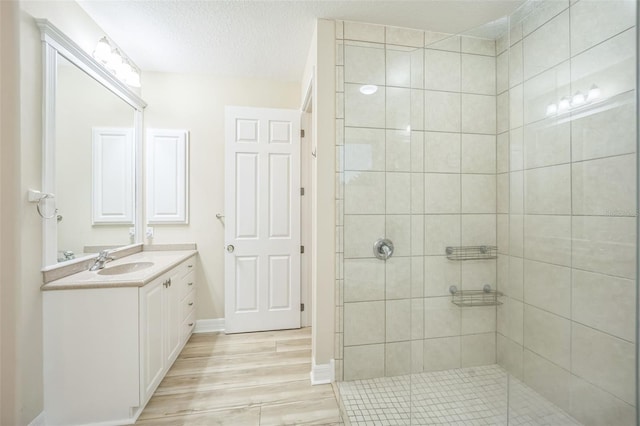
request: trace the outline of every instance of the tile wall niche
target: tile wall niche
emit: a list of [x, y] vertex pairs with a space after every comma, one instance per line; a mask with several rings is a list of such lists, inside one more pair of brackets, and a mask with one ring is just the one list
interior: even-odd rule
[[[635, 64], [635, 1], [542, 1], [528, 4], [511, 17], [510, 32], [497, 41], [497, 202], [498, 288], [505, 293], [504, 304], [498, 307], [497, 334], [497, 362], [536, 391], [586, 425], [630, 425], [635, 424], [635, 207], [636, 203]], [[579, 91], [586, 94], [594, 83], [602, 92], [595, 103], [548, 116], [547, 107]]]
[[[445, 246], [496, 244], [496, 41], [359, 23], [338, 21], [336, 25], [337, 195], [336, 206], [337, 224], [336, 377], [341, 381], [492, 364], [496, 364], [496, 307], [462, 309], [451, 303], [448, 287], [453, 284], [462, 289], [481, 289], [484, 283], [496, 287], [496, 260], [453, 262], [445, 258]], [[395, 246], [395, 255], [385, 262], [373, 257], [373, 243], [380, 237], [390, 238]], [[375, 93], [366, 95], [361, 92], [362, 85], [377, 86]]]

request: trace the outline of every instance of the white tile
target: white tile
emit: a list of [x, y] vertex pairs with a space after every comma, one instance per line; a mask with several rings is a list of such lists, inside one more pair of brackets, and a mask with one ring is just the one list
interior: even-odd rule
[[452, 303], [450, 297], [438, 297], [434, 298], [425, 298], [425, 324], [424, 328], [425, 338], [430, 339], [428, 338], [455, 336], [459, 336], [461, 331], [461, 315], [460, 308]]
[[484, 285], [490, 285], [492, 289], [496, 288], [496, 260], [482, 260], [480, 261], [468, 261], [463, 263], [461, 267], [461, 280], [458, 288], [464, 290], [481, 290]]
[[507, 254], [509, 253], [509, 216], [506, 214], [497, 214], [497, 241], [498, 253]]
[[423, 298], [415, 298], [410, 300], [410, 308], [411, 316], [410, 325], [411, 331], [410, 335], [411, 339], [416, 340], [422, 340], [424, 337], [424, 302]]
[[411, 373], [423, 373], [424, 345], [423, 340], [416, 340], [411, 342]]
[[400, 87], [411, 87], [411, 71], [412, 67], [410, 50], [388, 45], [386, 47], [386, 85]]
[[344, 254], [345, 258], [374, 258], [372, 244], [379, 238], [385, 234], [385, 215], [344, 215]]
[[461, 366], [464, 367], [480, 366], [485, 365], [491, 365], [496, 363], [496, 333], [486, 333], [484, 334], [465, 335], [461, 337]]
[[527, 124], [547, 118], [547, 110], [548, 106], [553, 104], [557, 105], [562, 98], [567, 97], [571, 98], [570, 75], [570, 61], [565, 61], [558, 65], [531, 78], [524, 83], [523, 99], [524, 105], [524, 123]]
[[505, 52], [509, 47], [508, 25], [506, 22], [504, 25], [503, 31], [504, 33], [497, 38], [496, 41], [496, 55], [500, 55], [500, 54]]
[[425, 48], [446, 51], [456, 52], [460, 52], [461, 46], [461, 37], [457, 35], [454, 35], [446, 33], [440, 33], [436, 32], [426, 31], [425, 34]]
[[336, 66], [336, 91], [339, 92], [344, 92], [344, 66]]
[[462, 213], [496, 213], [496, 175], [462, 174]]
[[398, 300], [386, 300], [386, 342], [407, 341], [411, 339], [411, 299], [402, 299]]
[[[574, 161], [585, 160], [635, 152], [636, 148], [635, 110], [633, 102], [627, 102], [607, 110], [577, 118], [571, 121], [571, 153]], [[568, 128], [564, 133], [569, 134]]]
[[352, 171], [385, 171], [385, 131], [382, 129], [369, 129], [348, 127], [344, 129], [344, 136], [345, 170]]
[[509, 174], [503, 173], [496, 176], [496, 189], [497, 209], [497, 213], [509, 213]]
[[446, 247], [460, 245], [460, 232], [461, 220], [460, 215], [425, 215], [425, 254], [430, 255], [444, 255], [446, 252]]
[[509, 130], [510, 126], [509, 118], [510, 98], [510, 91], [505, 91], [496, 97], [496, 132], [499, 134]]
[[360, 171], [356, 172], [345, 172], [345, 214], [385, 214], [385, 199], [384, 195], [385, 191], [385, 174], [381, 172], [367, 172]]
[[571, 62], [571, 69], [572, 87], [574, 91], [580, 90], [585, 94], [596, 83], [601, 92], [599, 99], [607, 99], [615, 95], [635, 89], [635, 32], [633, 28], [619, 35], [596, 46], [573, 58]]
[[425, 256], [425, 297], [442, 296], [450, 296], [449, 288], [452, 284], [458, 286], [461, 281], [461, 269], [460, 264], [449, 260], [444, 256]]
[[559, 366], [565, 369], [569, 369], [571, 364], [571, 321], [558, 316], [536, 308], [529, 305], [525, 305], [524, 310], [524, 347], [538, 354]]
[[497, 363], [501, 366], [506, 369], [508, 373], [521, 380], [523, 380], [523, 346], [498, 333], [497, 336]]
[[636, 155], [627, 155], [586, 161], [572, 164], [572, 190], [573, 213], [580, 215], [619, 215], [628, 216], [635, 215], [636, 201], [636, 187], [635, 183], [636, 169]]
[[357, 22], [344, 21], [344, 37], [345, 39], [384, 43], [385, 41], [385, 26], [368, 24]]
[[525, 19], [523, 19], [523, 35], [526, 36], [544, 24], [552, 18], [568, 8], [569, 4], [568, 0], [542, 0], [534, 3]]
[[496, 58], [496, 94], [502, 93], [509, 88], [509, 59], [508, 52], [504, 52]]
[[496, 43], [494, 39], [490, 39], [480, 38], [468, 36], [461, 36], [461, 52], [479, 55], [485, 55], [493, 57], [497, 56], [496, 55]]
[[408, 215], [386, 215], [386, 237], [394, 242], [394, 257], [411, 256], [410, 247], [411, 249], [411, 217]]
[[514, 129], [522, 126], [524, 118], [523, 117], [523, 105], [524, 101], [523, 94], [523, 87], [521, 83], [520, 85], [514, 86], [509, 92], [509, 128]]
[[620, 278], [578, 270], [572, 272], [572, 318], [578, 322], [629, 341], [635, 341], [635, 284], [633, 280]]
[[[489, 333], [496, 331], [496, 310], [494, 306], [488, 306], [484, 307], [480, 306], [469, 309], [461, 309], [461, 333], [464, 335], [472, 334]], [[464, 339], [463, 341], [463, 350], [464, 348]]]
[[385, 366], [385, 344], [376, 344], [378, 345], [354, 346], [344, 348], [344, 380], [358, 380], [384, 376]]
[[416, 47], [424, 47], [424, 32], [422, 31], [412, 29], [386, 26], [386, 43], [389, 44]]
[[411, 117], [411, 93], [410, 89], [403, 88], [387, 87], [386, 90], [386, 127], [389, 129], [396, 129], [410, 131]]
[[489, 95], [496, 95], [496, 58], [488, 56], [461, 54], [461, 70], [462, 74], [461, 87], [461, 92]]
[[386, 171], [407, 172], [411, 171], [411, 133], [404, 130], [386, 130]]
[[497, 307], [497, 331], [501, 334], [513, 341], [521, 345], [523, 344], [523, 320], [524, 322], [523, 312], [524, 306], [522, 302], [506, 297], [502, 299], [503, 304]]
[[410, 103], [411, 101], [410, 110], [410, 130], [425, 130], [424, 108], [425, 104], [425, 91], [420, 89], [411, 89], [410, 94]]
[[461, 364], [460, 341], [460, 336], [452, 337], [432, 339], [428, 339], [424, 340], [424, 371], [437, 371], [446, 370], [454, 368], [460, 368]]
[[[567, 266], [571, 266], [572, 229], [571, 218], [567, 216], [530, 215], [525, 216], [524, 239], [524, 247], [527, 257], [533, 260]], [[577, 266], [574, 259], [574, 266]]]
[[508, 281], [506, 294], [511, 298], [516, 300], [523, 301], [524, 299], [524, 280], [525, 276], [524, 271], [524, 259], [520, 257], [509, 256], [508, 261]]
[[635, 348], [633, 344], [573, 322], [572, 337], [572, 373], [598, 386], [630, 404], [635, 403], [635, 376], [631, 374], [635, 369]]
[[425, 132], [425, 158], [426, 162], [425, 167], [425, 172], [456, 173], [460, 173], [461, 143], [461, 139], [460, 134], [454, 133], [432, 132]]
[[635, 2], [632, 0], [616, 0], [603, 2], [599, 1], [588, 0], [579, 2], [572, 6], [571, 11], [571, 47], [573, 55], [591, 47], [635, 25]]
[[491, 174], [496, 173], [496, 137], [491, 135], [462, 134], [462, 173], [487, 173]]
[[572, 222], [573, 243], [572, 247], [572, 263], [575, 268], [632, 279], [635, 279], [635, 218], [627, 217], [574, 216]]
[[524, 301], [529, 304], [567, 318], [571, 317], [571, 272], [570, 268], [544, 263], [529, 260], [525, 260], [524, 267]]
[[571, 391], [571, 403], [570, 414], [578, 420], [588, 425], [605, 425], [628, 426], [636, 425], [635, 413], [635, 409], [632, 405], [628, 404], [597, 387], [572, 374]]
[[398, 173], [390, 172], [386, 174], [386, 214], [409, 214], [411, 211], [411, 173]]
[[373, 301], [371, 302], [357, 302], [344, 304], [344, 342], [345, 346], [349, 346], [378, 343], [383, 343], [385, 339], [385, 301]]
[[424, 290], [425, 284], [424, 271], [425, 257], [421, 255], [417, 256], [411, 256], [411, 298], [420, 298], [424, 297]]
[[460, 175], [456, 174], [447, 174], [425, 173], [425, 213], [459, 213], [461, 206], [460, 202], [461, 184]]
[[342, 40], [338, 40], [340, 41], [336, 41], [335, 45], [336, 53], [335, 61], [337, 66], [343, 66], [344, 64], [344, 41]]
[[491, 245], [496, 245], [496, 216], [493, 214], [466, 214], [462, 216], [462, 246], [468, 246]]
[[379, 88], [374, 94], [365, 95], [360, 92], [361, 85], [357, 84], [345, 84], [345, 108], [346, 112], [345, 117], [345, 126], [360, 127], [385, 128], [385, 91]]
[[509, 58], [509, 87], [513, 87], [517, 85], [522, 83], [523, 79], [523, 42], [521, 41], [512, 45], [508, 52]]
[[509, 148], [510, 170], [513, 171], [518, 171], [524, 169], [524, 159], [523, 132], [523, 128], [519, 126], [519, 128], [511, 130], [509, 133]]
[[336, 93], [335, 97], [336, 119], [344, 119], [345, 115], [345, 94], [343, 93]]
[[548, 120], [546, 121], [527, 125], [524, 129], [524, 168], [530, 168], [541, 167], [566, 163], [570, 162], [571, 150], [571, 140], [575, 140], [576, 134], [570, 130], [570, 122], [552, 122]]
[[424, 214], [424, 175], [421, 173], [411, 173], [410, 185], [411, 193], [411, 213], [415, 215], [420, 214], [420, 215]]
[[407, 342], [385, 343], [385, 376], [393, 376], [409, 374], [411, 371], [411, 342]]
[[461, 55], [457, 53], [427, 49], [425, 51], [425, 89], [433, 90], [459, 92], [461, 87], [460, 85], [461, 73]]
[[522, 257], [524, 250], [524, 216], [516, 214], [510, 216], [509, 225], [510, 232], [509, 233], [509, 253], [513, 256], [518, 256]]
[[385, 264], [377, 259], [344, 259], [344, 302], [350, 302], [380, 300], [385, 299]]
[[380, 263], [386, 264], [386, 270], [385, 279], [386, 283], [385, 288], [385, 297], [387, 300], [392, 299], [403, 299], [411, 297], [411, 257], [395, 257], [395, 256], [382, 263], [377, 259]]
[[425, 132], [412, 131], [411, 134], [410, 148], [411, 152], [411, 172], [424, 172], [425, 154]]
[[571, 214], [571, 165], [559, 165], [525, 171], [525, 212], [529, 214]]
[[496, 134], [496, 96], [462, 94], [462, 132], [467, 133]]
[[459, 132], [461, 128], [461, 120], [460, 116], [461, 112], [461, 98], [459, 94], [455, 93], [431, 91], [425, 91], [425, 129], [433, 131], [454, 132]]
[[356, 44], [348, 42], [344, 44], [344, 77], [346, 83], [355, 83], [381, 85], [385, 85], [385, 51], [383, 45], [369, 44]]
[[569, 410], [570, 406], [571, 373], [534, 353], [525, 349], [523, 360], [524, 382], [550, 401], [559, 407], [565, 410]]
[[524, 76], [525, 80], [558, 64], [568, 59], [570, 55], [569, 18], [569, 11], [567, 10], [546, 23], [524, 39], [523, 51], [524, 61]]

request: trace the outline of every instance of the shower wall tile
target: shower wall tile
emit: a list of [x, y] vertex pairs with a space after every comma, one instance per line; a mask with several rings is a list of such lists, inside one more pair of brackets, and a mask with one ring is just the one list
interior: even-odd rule
[[372, 243], [385, 234], [385, 215], [355, 215], [345, 214], [344, 219], [344, 258], [373, 258]]
[[502, 213], [506, 214], [509, 213], [509, 174], [505, 173], [497, 175], [496, 179], [497, 187], [496, 185], [497, 208], [497, 213]]
[[524, 301], [524, 258], [511, 256], [508, 259], [508, 268], [507, 293], [513, 300]]
[[461, 267], [461, 279], [459, 288], [466, 290], [481, 290], [486, 283], [494, 289], [496, 288], [496, 262], [491, 260], [486, 260], [484, 261], [466, 261]]
[[411, 213], [412, 190], [410, 173], [399, 173], [391, 172], [385, 174], [386, 180], [386, 214], [407, 214]]
[[509, 47], [509, 37], [508, 33], [505, 33], [497, 38], [496, 41], [496, 55], [499, 55], [505, 52]]
[[410, 126], [410, 130], [425, 130], [424, 110], [425, 100], [424, 98], [425, 94], [425, 90], [416, 89], [412, 89], [410, 96], [411, 103]]
[[459, 336], [461, 333], [461, 309], [457, 306], [451, 303], [450, 297], [436, 297], [434, 298], [425, 298], [424, 316], [425, 318], [424, 331], [426, 339], [441, 337]]
[[526, 303], [566, 318], [571, 318], [571, 272], [570, 268], [539, 262], [529, 260], [525, 260], [524, 265], [524, 301]]
[[496, 175], [462, 174], [462, 213], [496, 213]]
[[390, 376], [405, 375], [411, 373], [411, 358], [412, 354], [411, 349], [411, 342], [407, 341], [405, 342], [389, 343], [385, 344], [385, 375]]
[[425, 288], [424, 292], [426, 297], [443, 296], [450, 296], [449, 288], [452, 284], [458, 286], [461, 281], [461, 268], [459, 264], [449, 261], [446, 256], [425, 256]]
[[560, 165], [529, 170], [525, 171], [525, 212], [529, 214], [571, 214], [571, 165]]
[[521, 302], [507, 297], [503, 299], [503, 305], [498, 305], [497, 312], [497, 331], [501, 334], [518, 344], [523, 345], [523, 339], [524, 304]]
[[[496, 214], [466, 214], [462, 216], [462, 225], [461, 242], [463, 246], [496, 245]], [[491, 263], [487, 261], [483, 261], [482, 264]]]
[[407, 172], [411, 171], [411, 133], [405, 130], [386, 130], [386, 146], [385, 150], [386, 154], [386, 172]]
[[579, 215], [632, 215], [636, 206], [635, 194], [636, 156], [631, 154], [620, 156], [586, 161], [573, 164], [572, 171], [572, 190], [573, 213]]
[[461, 36], [461, 52], [479, 55], [486, 55], [491, 57], [495, 57], [496, 53], [495, 40], [466, 36]]
[[[425, 278], [424, 274], [425, 266], [425, 257], [421, 255], [419, 256], [411, 256], [411, 298], [420, 298], [424, 297], [424, 288]], [[413, 321], [412, 324], [416, 324]]]
[[509, 154], [510, 164], [509, 166], [511, 171], [518, 171], [524, 169], [524, 158], [523, 135], [523, 127], [518, 128], [510, 131], [509, 134]]
[[411, 297], [411, 257], [395, 257], [395, 256], [385, 261], [386, 267], [385, 280], [386, 284], [385, 289], [385, 299], [407, 299]]
[[574, 270], [572, 276], [572, 289], [571, 310], [573, 320], [599, 330], [629, 341], [635, 341], [635, 282], [632, 280], [578, 270]]
[[532, 124], [526, 125], [524, 129], [524, 168], [534, 168], [562, 164], [570, 162], [572, 137], [575, 141], [576, 133], [571, 130], [571, 123], [567, 122], [553, 122], [548, 120]]
[[[584, 117], [580, 117], [571, 121], [571, 152], [573, 161], [586, 160], [616, 155], [632, 153], [636, 151], [635, 107], [632, 102], [627, 102], [608, 110]], [[567, 141], [569, 140], [569, 130], [566, 129]], [[627, 100], [632, 100], [630, 95]]]
[[402, 299], [400, 300], [386, 300], [386, 334], [385, 332], [386, 342], [407, 341], [411, 340], [411, 327], [406, 325], [411, 325], [411, 299]]
[[345, 179], [345, 214], [385, 214], [385, 174], [380, 172], [365, 172], [361, 171], [355, 172], [348, 171], [344, 173]]
[[569, 10], [566, 10], [524, 38], [523, 51], [524, 66], [523, 73], [525, 80], [546, 70], [570, 58]]
[[499, 94], [505, 92], [509, 87], [509, 56], [508, 52], [502, 52], [496, 59], [496, 93]]
[[344, 97], [345, 99], [345, 109], [350, 112], [345, 117], [345, 126], [350, 127], [360, 127], [381, 128], [385, 128], [385, 91], [381, 90], [376, 91], [374, 94], [366, 95], [360, 92], [360, 85], [356, 84], [346, 84]]
[[510, 96], [509, 92], [506, 91], [496, 97], [496, 133], [502, 133], [510, 129], [509, 116], [509, 108]]
[[523, 126], [523, 88], [522, 84], [520, 84], [511, 88], [509, 92], [509, 129], [514, 129]]
[[377, 259], [344, 259], [344, 302], [354, 302], [380, 300], [385, 299], [385, 264]]
[[346, 346], [344, 349], [343, 373], [345, 381], [380, 377], [384, 376], [385, 370], [385, 344], [375, 344], [377, 345], [353, 346]]
[[413, 48], [387, 45], [386, 50], [386, 85], [391, 86], [418, 88], [422, 89], [424, 86], [424, 53], [423, 49], [417, 49]]
[[497, 237], [496, 235], [497, 243], [498, 253], [503, 254], [509, 254], [509, 218], [508, 214], [497, 214]]
[[424, 358], [423, 362], [424, 366], [424, 371], [438, 371], [456, 368], [460, 368], [461, 364], [461, 345], [460, 336], [430, 339], [425, 339], [423, 351]]
[[461, 166], [461, 136], [459, 133], [425, 132], [425, 172], [444, 173], [459, 173]]
[[[395, 249], [394, 254], [395, 257], [403, 257], [411, 255], [411, 215], [387, 215], [385, 224], [386, 228], [386, 237], [393, 241]], [[384, 234], [380, 234], [380, 236], [370, 241], [372, 242]]]
[[454, 214], [460, 212], [461, 200], [460, 201], [461, 185], [460, 175], [456, 174], [425, 173], [425, 213], [449, 213]]
[[461, 132], [461, 98], [459, 93], [441, 92], [429, 90], [425, 92], [425, 130], [433, 131], [452, 132]]
[[569, 0], [543, 0], [533, 3], [533, 4], [529, 13], [522, 22], [523, 28], [523, 35], [526, 36], [537, 29], [544, 24], [546, 25], [550, 19], [556, 16], [569, 7]]
[[371, 129], [348, 127], [344, 129], [344, 140], [345, 170], [350, 171], [385, 171], [385, 130], [381, 129]]
[[410, 144], [411, 154], [411, 172], [421, 172], [425, 171], [425, 132], [419, 131], [412, 131], [410, 136], [411, 140]]
[[461, 57], [461, 92], [488, 95], [496, 95], [496, 59], [492, 56], [482, 56], [478, 55], [462, 54]]
[[557, 66], [543, 72], [524, 82], [523, 97], [524, 124], [528, 124], [547, 118], [547, 107], [552, 104], [556, 104], [564, 97], [571, 97], [571, 90], [570, 61], [565, 61]]
[[336, 66], [336, 92], [344, 92], [344, 67], [342, 66]]
[[614, 0], [605, 2], [591, 1], [581, 2], [572, 6], [571, 13], [571, 47], [573, 55], [583, 51], [635, 25], [635, 2], [632, 0]]
[[571, 323], [569, 320], [525, 304], [524, 309], [524, 346], [534, 352], [540, 355], [559, 366], [565, 369], [569, 369], [571, 364]]
[[506, 254], [502, 254], [499, 252], [497, 257], [496, 278], [496, 285], [497, 289], [506, 296], [510, 296], [508, 286], [509, 262], [510, 257]]
[[[526, 215], [524, 223], [524, 248], [528, 259], [565, 266], [571, 266], [572, 258], [571, 254], [572, 250], [572, 228], [571, 217], [567, 216], [539, 215]], [[577, 267], [574, 254], [573, 266]]]
[[404, 28], [386, 26], [386, 43], [396, 45], [416, 47], [424, 47], [424, 32], [422, 31]]
[[384, 45], [365, 43], [346, 42], [344, 46], [344, 78], [346, 83], [352, 83], [381, 85], [385, 85], [385, 54]]
[[600, 425], [610, 425], [631, 426], [636, 424], [635, 413], [635, 407], [619, 399], [579, 377], [571, 375], [571, 406], [569, 412], [573, 417], [585, 424]]
[[509, 133], [504, 131], [504, 133], [498, 134], [496, 140], [496, 173], [504, 173], [509, 171], [510, 163], [509, 154], [510, 146]]
[[368, 24], [357, 22], [344, 21], [344, 39], [365, 41], [381, 43], [385, 43], [385, 27], [380, 25]]
[[[476, 307], [472, 309], [461, 309], [461, 326], [462, 334], [465, 335], [496, 332], [496, 312], [495, 307], [490, 306], [488, 307]], [[465, 343], [463, 338], [463, 349]]]
[[462, 153], [461, 157], [462, 163], [462, 173], [477, 173], [496, 174], [496, 139], [495, 135], [462, 134]]
[[497, 363], [504, 368], [515, 377], [520, 380], [524, 380], [523, 371], [523, 346], [507, 338], [501, 334], [497, 332]]
[[411, 336], [410, 336], [412, 340], [422, 340], [424, 337], [424, 298], [416, 298], [411, 300]]
[[611, 393], [629, 404], [633, 404], [635, 400], [635, 376], [629, 373], [635, 370], [635, 348], [633, 344], [590, 328], [581, 325], [573, 322], [572, 337], [572, 373], [594, 384]]
[[529, 350], [525, 349], [523, 359], [524, 382], [543, 396], [556, 405], [564, 410], [570, 410], [570, 405], [571, 373], [567, 370], [562, 368]]
[[[350, 346], [380, 343], [384, 343], [385, 339], [385, 301], [374, 301], [372, 302], [357, 302], [344, 304], [344, 316], [349, 319], [344, 322], [344, 342], [345, 346]], [[346, 359], [346, 350], [345, 352], [345, 361]]]
[[[411, 173], [410, 186], [411, 184], [411, 214], [424, 214], [424, 175], [421, 173]], [[412, 251], [412, 254], [418, 254], [416, 253]], [[412, 232], [412, 236], [416, 234]]]
[[425, 215], [425, 255], [445, 255], [447, 246], [455, 246], [460, 244], [460, 235], [461, 219], [460, 215]]
[[600, 99], [607, 99], [615, 95], [635, 89], [635, 29], [629, 29], [623, 33], [596, 46], [573, 58], [571, 62], [571, 77], [573, 90], [579, 90], [585, 93], [595, 84], [601, 89]]
[[491, 96], [467, 94], [462, 94], [462, 132], [467, 133], [496, 134], [496, 96]]
[[411, 89], [388, 87], [386, 89], [386, 127], [389, 129], [399, 129], [407, 131], [410, 131], [411, 117]]
[[461, 367], [467, 367], [496, 364], [496, 333], [485, 333], [483, 334], [465, 335], [461, 336]]
[[436, 33], [427, 31], [425, 34], [425, 48], [430, 49], [454, 52], [460, 52], [461, 48], [461, 37], [457, 35], [453, 35], [445, 33]]
[[424, 371], [424, 340], [415, 340], [410, 342], [411, 344], [411, 373], [417, 373]]
[[631, 279], [635, 279], [635, 246], [636, 230], [634, 217], [573, 216], [571, 229], [573, 238], [572, 253], [572, 264], [574, 268]]
[[509, 72], [508, 77], [509, 87], [513, 87], [522, 83], [523, 81], [523, 43], [524, 42], [520, 41], [511, 46], [508, 53], [509, 62], [508, 67]]
[[425, 89], [442, 91], [459, 92], [461, 87], [461, 55], [458, 53], [437, 50], [425, 49], [425, 63], [424, 67], [425, 73]]
[[525, 233], [524, 224], [524, 215], [511, 215], [509, 222], [509, 241], [510, 255], [515, 256], [522, 257], [524, 250], [524, 237]]

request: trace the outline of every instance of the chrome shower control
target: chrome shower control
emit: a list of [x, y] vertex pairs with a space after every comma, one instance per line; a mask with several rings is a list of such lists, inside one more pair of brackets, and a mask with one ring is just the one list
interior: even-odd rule
[[392, 242], [388, 239], [384, 239], [380, 238], [374, 243], [373, 248], [374, 255], [379, 259], [386, 260], [392, 256], [394, 252], [394, 246]]

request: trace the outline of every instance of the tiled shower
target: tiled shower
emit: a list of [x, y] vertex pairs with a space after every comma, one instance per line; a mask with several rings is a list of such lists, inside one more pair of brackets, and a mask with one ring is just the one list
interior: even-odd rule
[[[352, 22], [336, 22], [337, 289], [336, 369], [345, 408], [353, 423], [370, 420], [388, 424], [423, 424], [468, 421], [480, 424], [635, 424], [636, 248], [636, 79], [635, 2], [631, 0], [529, 1], [511, 15], [460, 35], [446, 34]], [[389, 401], [360, 394], [353, 389], [408, 394], [403, 403], [363, 410], [378, 416], [395, 412], [397, 418], [366, 418], [352, 410], [364, 401]], [[489, 288], [494, 302], [472, 307], [452, 304], [451, 285], [462, 294]], [[447, 246], [462, 250], [485, 245], [489, 251], [475, 260], [455, 261], [447, 257]], [[443, 403], [422, 395], [420, 389], [456, 388], [459, 378], [462, 388]], [[385, 261], [375, 258], [372, 244], [381, 237], [393, 241], [394, 255]], [[457, 400], [463, 414], [446, 411]], [[462, 390], [477, 377], [480, 384]]]

